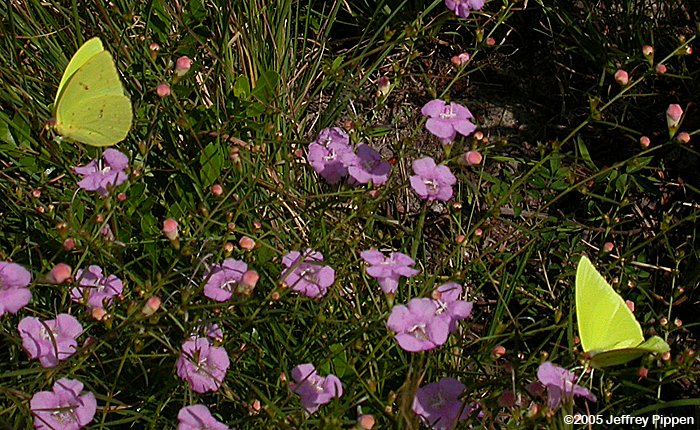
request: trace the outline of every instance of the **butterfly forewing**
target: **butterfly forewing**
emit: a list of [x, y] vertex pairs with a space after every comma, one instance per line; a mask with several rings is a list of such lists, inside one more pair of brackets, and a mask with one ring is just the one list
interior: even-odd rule
[[84, 43], [73, 56], [69, 62], [64, 72], [59, 85], [54, 103], [54, 106], [56, 106], [60, 97], [65, 84], [73, 75], [80, 68], [96, 55], [104, 50], [101, 40], [98, 38], [93, 38]]

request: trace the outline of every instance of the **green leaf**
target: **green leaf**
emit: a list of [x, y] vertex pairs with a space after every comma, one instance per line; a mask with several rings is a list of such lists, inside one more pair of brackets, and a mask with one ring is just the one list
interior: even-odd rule
[[256, 87], [252, 90], [252, 94], [263, 102], [271, 103], [275, 97], [275, 90], [279, 84], [280, 76], [274, 71], [269, 70], [261, 73], [256, 82]]
[[251, 93], [251, 89], [249, 80], [247, 76], [241, 75], [236, 81], [233, 87], [233, 92], [235, 97], [241, 99], [247, 99]]
[[224, 154], [220, 145], [213, 142], [206, 146], [199, 159], [201, 165], [200, 174], [200, 178], [204, 187], [209, 187], [217, 181], [221, 173], [224, 161]]

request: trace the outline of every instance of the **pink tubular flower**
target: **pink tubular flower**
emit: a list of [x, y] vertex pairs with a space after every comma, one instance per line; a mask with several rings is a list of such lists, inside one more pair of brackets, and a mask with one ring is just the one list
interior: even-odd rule
[[368, 275], [378, 280], [380, 286], [385, 294], [392, 294], [396, 292], [399, 284], [400, 277], [405, 277], [410, 278], [421, 272], [409, 266], [414, 266], [415, 261], [408, 256], [399, 252], [392, 252], [387, 258], [382, 253], [374, 249], [369, 250], [362, 251], [360, 255], [367, 265], [366, 270]]
[[469, 136], [476, 130], [476, 126], [470, 121], [474, 118], [469, 110], [465, 107], [456, 103], [447, 103], [441, 100], [436, 99], [429, 102], [421, 108], [421, 113], [425, 116], [429, 117], [426, 123], [426, 127], [431, 133], [439, 138], [443, 144], [448, 144], [453, 141], [458, 133], [464, 136]]
[[34, 416], [34, 427], [39, 430], [78, 430], [88, 425], [93, 419], [96, 412], [96, 400], [94, 394], [90, 392], [81, 394], [84, 386], [82, 382], [66, 378], [62, 378], [55, 382], [51, 391], [44, 391], [35, 393], [30, 400], [30, 407]]
[[319, 406], [329, 403], [332, 399], [341, 397], [343, 393], [342, 383], [335, 375], [329, 375], [326, 377], [322, 377], [317, 374], [313, 364], [308, 363], [296, 366], [291, 373], [292, 379], [295, 381], [290, 384], [292, 391], [301, 397], [301, 404], [307, 412], [312, 413], [318, 410]]
[[421, 419], [426, 425], [435, 430], [445, 430], [452, 429], [457, 421], [465, 420], [470, 413], [470, 409], [460, 397], [465, 390], [466, 386], [454, 378], [446, 377], [437, 382], [426, 385], [418, 389], [414, 398], [412, 409]]
[[398, 305], [394, 306], [387, 322], [387, 327], [396, 333], [395, 337], [400, 347], [405, 350], [411, 352], [428, 351], [446, 343], [449, 332], [451, 319], [447, 314], [436, 315], [436, 301], [426, 298], [413, 298], [405, 305]]
[[557, 409], [562, 402], [569, 402], [576, 396], [581, 396], [593, 402], [596, 402], [596, 397], [588, 390], [574, 383], [577, 379], [575, 374], [550, 362], [545, 362], [540, 365], [537, 372], [538, 380], [547, 388], [548, 406], [551, 409]]
[[329, 266], [324, 266], [320, 264], [323, 260], [323, 255], [310, 249], [306, 249], [302, 259], [302, 254], [296, 250], [289, 253], [283, 258], [282, 263], [287, 270], [282, 273], [282, 281], [296, 291], [308, 297], [315, 298], [322, 298], [327, 292], [329, 287], [334, 283], [335, 277], [335, 273], [333, 268]]
[[83, 331], [81, 324], [72, 316], [68, 314], [60, 314], [53, 320], [42, 321], [34, 317], [25, 317], [18, 323], [18, 331], [24, 348], [31, 359], [38, 359], [44, 368], [51, 368], [56, 366], [59, 362], [67, 359], [75, 353], [77, 348], [77, 338]]
[[21, 266], [15, 263], [5, 262], [0, 262], [0, 318], [6, 313], [14, 314], [29, 303], [32, 297], [32, 294], [28, 287], [31, 282], [31, 273]]
[[129, 161], [126, 155], [112, 148], [108, 148], [103, 152], [104, 167], [102, 161], [94, 160], [87, 165], [82, 167], [74, 167], [73, 172], [84, 177], [78, 183], [79, 188], [89, 191], [96, 191], [103, 197], [108, 195], [113, 188], [125, 182], [128, 177], [125, 171]]
[[226, 259], [222, 264], [213, 266], [205, 278], [207, 280], [204, 289], [204, 295], [209, 298], [216, 301], [221, 302], [229, 300], [242, 280], [244, 273], [248, 270], [245, 262], [233, 259]]
[[412, 165], [415, 175], [410, 177], [410, 183], [415, 192], [424, 200], [433, 201], [437, 200], [444, 201], [448, 201], [453, 195], [452, 185], [456, 184], [457, 180], [448, 167], [443, 165], [436, 165], [434, 160], [430, 156], [413, 161]]
[[177, 375], [182, 379], [187, 381], [194, 392], [201, 393], [218, 390], [225, 376], [230, 363], [229, 358], [224, 348], [212, 346], [207, 338], [198, 338], [185, 341], [182, 345], [182, 353], [179, 358], [176, 365], [177, 369]]
[[229, 427], [214, 418], [209, 410], [205, 405], [198, 404], [197, 404], [181, 408], [178, 414], [178, 420], [179, 422], [177, 430], [229, 430]]
[[79, 269], [76, 274], [76, 279], [79, 285], [70, 290], [70, 294], [73, 301], [78, 302], [85, 300], [88, 306], [92, 308], [101, 308], [111, 303], [115, 297], [121, 294], [123, 290], [123, 282], [115, 275], [104, 276], [102, 268], [96, 265], [90, 265], [87, 270]]
[[465, 18], [469, 17], [471, 11], [477, 11], [482, 9], [486, 0], [445, 0], [445, 4], [448, 9], [454, 12], [457, 16], [461, 18]]

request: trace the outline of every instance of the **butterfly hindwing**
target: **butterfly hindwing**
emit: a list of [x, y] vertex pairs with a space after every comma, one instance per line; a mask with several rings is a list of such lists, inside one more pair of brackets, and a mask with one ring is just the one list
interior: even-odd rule
[[591, 358], [590, 362], [593, 367], [604, 367], [622, 364], [637, 358], [647, 353], [657, 353], [664, 352], [670, 349], [667, 343], [657, 335], [645, 341], [641, 327], [620, 295], [616, 293], [595, 268], [587, 257], [583, 256], [579, 263], [576, 276], [576, 308], [578, 329], [583, 349]]

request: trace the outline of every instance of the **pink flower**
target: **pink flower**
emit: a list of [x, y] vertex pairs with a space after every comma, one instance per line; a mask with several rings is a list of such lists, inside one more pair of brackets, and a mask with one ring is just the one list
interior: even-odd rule
[[85, 300], [88, 306], [92, 308], [101, 308], [111, 303], [115, 297], [121, 294], [123, 290], [123, 282], [115, 275], [104, 276], [102, 268], [96, 265], [90, 265], [87, 270], [79, 269], [76, 274], [76, 279], [79, 286], [71, 289], [70, 294], [73, 301], [78, 302]]
[[413, 298], [405, 305], [398, 305], [394, 306], [387, 322], [387, 327], [396, 333], [395, 337], [400, 347], [405, 350], [411, 352], [427, 351], [442, 345], [447, 341], [451, 320], [447, 314], [436, 315], [436, 301], [426, 298]]
[[126, 181], [128, 177], [125, 171], [129, 161], [126, 155], [112, 148], [109, 148], [104, 151], [102, 159], [104, 162], [96, 160], [91, 161], [88, 165], [81, 167], [74, 167], [73, 172], [84, 177], [78, 183], [79, 188], [89, 191], [96, 191], [103, 197], [108, 195], [112, 189]]
[[67, 359], [75, 353], [77, 348], [77, 338], [83, 331], [81, 324], [72, 316], [68, 314], [60, 314], [53, 320], [42, 321], [34, 317], [25, 317], [18, 323], [18, 331], [21, 338], [23, 347], [32, 359], [38, 359], [44, 368], [55, 367], [59, 362]]
[[367, 265], [366, 270], [367, 274], [378, 280], [380, 286], [386, 295], [395, 293], [398, 287], [400, 278], [405, 277], [410, 278], [421, 272], [411, 267], [416, 262], [408, 256], [399, 252], [392, 252], [387, 258], [380, 252], [374, 249], [362, 251], [360, 255]]
[[350, 183], [368, 184], [371, 181], [374, 187], [380, 186], [387, 182], [391, 167], [389, 163], [383, 160], [377, 151], [365, 144], [359, 144], [357, 148], [357, 154], [345, 154], [345, 162], [349, 175], [351, 178]]
[[293, 251], [289, 253], [283, 258], [282, 263], [287, 270], [282, 273], [282, 281], [296, 291], [308, 297], [315, 298], [320, 298], [325, 296], [330, 286], [334, 283], [335, 277], [335, 272], [332, 267], [321, 265], [323, 261], [323, 255], [308, 248], [302, 257], [301, 253], [297, 251]]
[[458, 133], [465, 136], [470, 136], [477, 128], [470, 120], [474, 118], [470, 111], [465, 107], [456, 103], [447, 103], [441, 100], [436, 99], [429, 102], [421, 108], [421, 113], [425, 116], [429, 117], [426, 123], [426, 127], [431, 133], [439, 138], [443, 144], [448, 144], [452, 142]]
[[452, 185], [456, 184], [457, 180], [448, 167], [443, 165], [436, 165], [434, 160], [429, 157], [414, 160], [412, 165], [415, 175], [410, 177], [410, 183], [415, 192], [424, 200], [433, 201], [437, 200], [442, 201], [448, 201], [453, 195]]
[[90, 392], [81, 394], [84, 386], [82, 382], [66, 378], [62, 378], [55, 382], [51, 391], [44, 391], [35, 393], [30, 400], [30, 407], [34, 416], [34, 425], [37, 430], [78, 430], [91, 423], [96, 412], [96, 400], [94, 394]]
[[326, 377], [322, 377], [317, 374], [315, 368], [311, 363], [297, 365], [291, 372], [292, 379], [295, 381], [290, 384], [292, 391], [301, 397], [301, 404], [307, 412], [312, 413], [318, 410], [319, 406], [329, 403], [332, 399], [341, 397], [343, 393], [342, 383], [335, 375], [329, 375]]
[[28, 287], [31, 282], [31, 273], [21, 266], [15, 263], [7, 262], [0, 262], [0, 317], [6, 313], [14, 314], [29, 303], [32, 297], [32, 294]]
[[198, 393], [202, 393], [218, 390], [225, 376], [230, 363], [229, 358], [224, 348], [212, 346], [207, 338], [198, 338], [185, 341], [182, 345], [182, 352], [176, 364], [178, 376], [189, 383], [191, 389]]
[[421, 419], [426, 425], [435, 430], [445, 430], [452, 429], [458, 420], [464, 420], [469, 416], [470, 409], [460, 397], [465, 390], [466, 386], [454, 378], [446, 377], [437, 382], [426, 385], [418, 389], [414, 398], [412, 409]]
[[481, 10], [484, 6], [485, 0], [445, 0], [445, 4], [447, 8], [455, 13], [458, 17], [465, 18], [469, 17], [471, 11], [477, 10]]
[[463, 287], [455, 283], [449, 283], [439, 286], [433, 293], [433, 297], [437, 308], [436, 315], [444, 315], [449, 317], [449, 332], [452, 333], [456, 331], [458, 321], [464, 320], [471, 314], [473, 306], [472, 302], [465, 301], [460, 299], [463, 291]]
[[548, 402], [549, 409], [557, 409], [562, 402], [569, 402], [576, 396], [581, 396], [593, 402], [596, 402], [596, 397], [588, 390], [574, 383], [577, 379], [576, 375], [563, 368], [557, 366], [549, 362], [544, 362], [539, 367], [537, 373], [539, 382], [547, 388]]
[[324, 145], [316, 142], [310, 144], [308, 150], [308, 161], [314, 170], [330, 184], [336, 184], [347, 175], [348, 169], [346, 158], [353, 154], [352, 149], [349, 144], [341, 142], [333, 141]]
[[204, 278], [208, 278], [204, 288], [204, 295], [209, 298], [216, 301], [221, 302], [229, 300], [235, 291], [237, 291], [239, 283], [241, 282], [244, 274], [247, 270], [247, 264], [241, 261], [233, 259], [226, 259], [222, 264], [213, 266], [208, 275]]
[[178, 414], [178, 420], [179, 422], [177, 430], [229, 430], [228, 426], [220, 422], [214, 418], [209, 410], [205, 405], [198, 404], [197, 404], [181, 408]]

